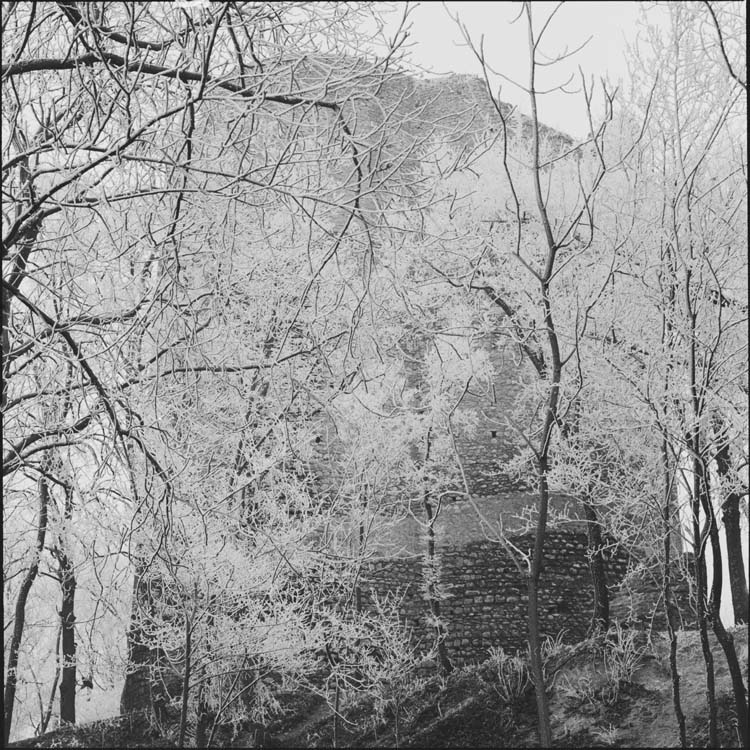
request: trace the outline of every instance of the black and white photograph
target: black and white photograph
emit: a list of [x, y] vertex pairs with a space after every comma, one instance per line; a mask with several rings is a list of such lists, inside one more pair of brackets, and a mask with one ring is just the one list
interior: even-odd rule
[[2, 0], [1, 11], [2, 316], [3, 747], [29, 748], [748, 748], [748, 501], [749, 469], [747, 4], [741, 0], [447, 2]]

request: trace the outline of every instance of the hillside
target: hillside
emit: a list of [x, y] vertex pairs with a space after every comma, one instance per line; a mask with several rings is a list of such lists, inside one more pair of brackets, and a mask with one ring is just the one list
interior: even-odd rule
[[[666, 640], [656, 634], [648, 645], [642, 632], [635, 638], [622, 631], [617, 645], [600, 640], [553, 648], [547, 662], [552, 682], [551, 703], [555, 747], [679, 747], [679, 741], [674, 717]], [[458, 670], [444, 680], [435, 676], [413, 682], [404, 692], [398, 710], [398, 722], [393, 699], [377, 708], [372, 701], [356, 701], [342, 712], [336, 747], [400, 747], [423, 748], [456, 747], [536, 747], [534, 695], [523, 680], [513, 681], [513, 670], [500, 670], [498, 658], [491, 658], [481, 664]], [[285, 748], [334, 746], [332, 710], [321, 698], [297, 693], [286, 698], [286, 712], [264, 727], [240, 727], [234, 735], [228, 726], [217, 732], [215, 746]], [[141, 714], [88, 724], [11, 744], [10, 747], [176, 747], [176, 725], [156, 732]], [[678, 656], [688, 746], [705, 746], [708, 741], [703, 662], [698, 634], [694, 631], [680, 632]], [[720, 738], [723, 747], [738, 746], [733, 730], [731, 689], [724, 659], [712, 638], [715, 659]], [[748, 671], [747, 627], [733, 631], [746, 679]]]

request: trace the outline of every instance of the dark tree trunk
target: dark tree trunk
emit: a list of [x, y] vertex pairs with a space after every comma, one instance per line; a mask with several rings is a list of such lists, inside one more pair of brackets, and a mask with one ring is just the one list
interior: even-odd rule
[[[730, 588], [732, 600], [735, 623], [748, 622], [749, 604], [748, 587], [742, 551], [743, 536], [741, 530], [740, 504], [741, 496], [735, 492], [730, 492], [722, 504], [722, 518], [724, 525], [727, 545], [726, 546]], [[724, 439], [715, 456], [719, 478], [724, 479], [730, 474], [731, 466], [728, 443]]]
[[7, 402], [7, 383], [9, 382], [10, 366], [10, 339], [9, 335], [10, 317], [10, 308], [11, 296], [9, 292], [3, 287], [0, 293], [0, 341], [2, 352], [2, 381], [0, 384], [0, 408], [4, 409]]
[[609, 593], [607, 583], [606, 561], [604, 555], [601, 527], [597, 517], [596, 511], [592, 503], [587, 501], [583, 503], [587, 526], [589, 565], [593, 583], [594, 605], [590, 633], [605, 632], [609, 629], [610, 623]]
[[339, 742], [338, 742], [340, 726], [340, 715], [339, 711], [340, 705], [340, 686], [337, 678], [335, 688], [334, 706], [333, 719], [333, 729], [332, 748], [339, 748]]
[[[60, 613], [61, 623], [62, 662], [60, 688], [60, 719], [62, 723], [76, 724], [76, 708], [75, 704], [77, 675], [75, 625], [75, 603], [76, 581], [73, 564], [61, 535], [58, 548], [54, 550], [58, 561], [62, 600]], [[70, 528], [73, 504], [73, 489], [66, 485], [64, 517], [66, 526]]]
[[59, 554], [59, 569], [62, 595], [61, 618], [62, 633], [61, 637], [62, 651], [62, 665], [60, 687], [60, 719], [62, 723], [74, 724], [76, 720], [76, 708], [75, 704], [77, 679], [75, 625], [75, 601], [76, 581], [71, 560], [63, 553]]
[[706, 668], [706, 695], [709, 730], [709, 746], [718, 748], [717, 715], [714, 662], [708, 635], [709, 612], [706, 557], [707, 530], [700, 525], [701, 508], [705, 509], [708, 490], [708, 479], [703, 446], [703, 435], [699, 427], [703, 407], [697, 375], [696, 339], [694, 335], [696, 330], [696, 314], [690, 292], [692, 271], [688, 268], [685, 272], [684, 290], [687, 319], [691, 336], [688, 342], [687, 375], [690, 394], [690, 416], [692, 423], [686, 435], [686, 444], [691, 452], [690, 465], [692, 472], [690, 491], [692, 538], [695, 562], [697, 613], [701, 644]]
[[[672, 586], [672, 543], [675, 527], [679, 528], [681, 524], [678, 513], [673, 522], [674, 505], [677, 496], [675, 479], [676, 473], [675, 461], [670, 459], [671, 453], [667, 434], [663, 432], [660, 449], [664, 502], [662, 519], [663, 523], [663, 595], [669, 644], [669, 659], [672, 688], [673, 709], [678, 726], [681, 748], [687, 748], [686, 719], [681, 703], [680, 675], [677, 658], [678, 640], [677, 632], [681, 625], [679, 608], [676, 603]], [[667, 283], [664, 289], [667, 310], [674, 310], [676, 294], [674, 259], [670, 245], [662, 248], [670, 272], [661, 277], [661, 281]], [[662, 344], [669, 349], [674, 347], [674, 327], [671, 317], [662, 309]], [[672, 376], [672, 367], [671, 360], [667, 358], [664, 376], [664, 394], [669, 393]], [[664, 405], [665, 412], [669, 410], [668, 401]]]
[[215, 720], [215, 714], [211, 711], [205, 699], [202, 684], [201, 686], [201, 693], [198, 699], [197, 720], [196, 727], [195, 744], [197, 748], [201, 748], [208, 747], [210, 743], [210, 736], [208, 731], [210, 723]]
[[681, 703], [680, 677], [677, 659], [677, 651], [678, 643], [677, 632], [680, 626], [679, 612], [675, 603], [671, 582], [672, 560], [672, 552], [671, 547], [673, 530], [672, 525], [672, 504], [674, 488], [673, 474], [670, 468], [669, 451], [666, 439], [662, 439], [661, 449], [664, 489], [663, 532], [664, 547], [663, 576], [663, 595], [669, 644], [669, 658], [672, 687], [673, 708], [678, 727], [681, 748], [687, 748], [686, 722]]
[[184, 644], [185, 652], [185, 663], [183, 677], [180, 721], [179, 732], [178, 747], [184, 747], [184, 740], [187, 727], [188, 704], [190, 687], [192, 646], [191, 642], [192, 628], [190, 619], [186, 615], [185, 624], [185, 640]]
[[441, 610], [440, 603], [433, 578], [436, 570], [434, 531], [431, 524], [428, 528], [428, 550], [427, 573], [431, 580], [428, 583], [428, 594], [431, 613], [436, 623], [436, 630], [438, 649], [438, 654], [441, 671], [445, 676], [453, 671], [453, 666], [449, 656], [445, 642], [446, 632], [441, 620]]
[[726, 630], [721, 620], [720, 613], [723, 584], [722, 553], [708, 485], [704, 483], [704, 491], [701, 496], [702, 505], [709, 529], [708, 533], [713, 556], [712, 593], [710, 600], [711, 621], [714, 633], [724, 652], [731, 679], [738, 727], [742, 747], [747, 748], [750, 740], [748, 733], [748, 712], [747, 691], [743, 680], [741, 667], [736, 652], [732, 635]]
[[[436, 584], [437, 570], [434, 524], [436, 517], [428, 488], [424, 486], [423, 491], [423, 505], [427, 520], [427, 557], [425, 567], [427, 597], [431, 614], [435, 623], [439, 662], [441, 671], [445, 676], [453, 671], [453, 666], [448, 654], [447, 648], [445, 644], [445, 629], [441, 620], [441, 611], [439, 597]], [[431, 447], [431, 431], [428, 429], [425, 457], [425, 465], [429, 459]]]
[[38, 572], [39, 559], [44, 549], [47, 525], [49, 498], [49, 490], [45, 477], [40, 477], [38, 485], [40, 502], [37, 525], [36, 555], [22, 582], [16, 602], [14, 616], [14, 625], [8, 652], [7, 674], [4, 691], [4, 744], [8, 744], [13, 715], [17, 682], [17, 672], [18, 658], [25, 622], [25, 609], [29, 593]]
[[[528, 585], [528, 626], [531, 672], [534, 684], [537, 707], [539, 740], [542, 747], [552, 747], [552, 734], [548, 699], [544, 677], [544, 668], [541, 651], [541, 630], [539, 618], [539, 587], [544, 564], [544, 554], [549, 503], [548, 464], [553, 432], [558, 421], [558, 406], [562, 366], [559, 343], [553, 320], [549, 289], [549, 282], [554, 264], [554, 243], [551, 239], [551, 231], [541, 200], [539, 174], [537, 169], [534, 174], [538, 205], [548, 239], [549, 252], [546, 271], [540, 286], [541, 299], [550, 354], [550, 372], [549, 391], [544, 408], [544, 419], [536, 464], [538, 484], [537, 505], [538, 514], [535, 532], [533, 556], [530, 562]], [[535, 145], [535, 163], [538, 164], [538, 124], [535, 101], [532, 97], [534, 111]]]
[[743, 535], [741, 531], [740, 498], [738, 494], [732, 493], [723, 504], [722, 508], [723, 512], [722, 516], [726, 536], [729, 580], [732, 599], [734, 619], [736, 623], [747, 623], [749, 619], [750, 605], [748, 591], [748, 586], [742, 552]]
[[[7, 386], [10, 375], [10, 367], [12, 363], [10, 337], [11, 313], [11, 301], [12, 293], [19, 290], [30, 255], [37, 246], [37, 240], [43, 220], [42, 211], [37, 211], [35, 216], [25, 223], [17, 237], [8, 237], [4, 246], [4, 258], [10, 258], [10, 249], [17, 245], [18, 249], [12, 261], [6, 261], [7, 288], [5, 274], [3, 280], [3, 286], [0, 295], [0, 347], [2, 351], [2, 376], [0, 384], [0, 408], [4, 409], [7, 403]], [[29, 169], [29, 159], [28, 155], [20, 159], [18, 172], [20, 192], [27, 194], [29, 206], [36, 201], [36, 195]]]
[[145, 567], [142, 562], [138, 561], [133, 579], [133, 588], [131, 608], [131, 621], [127, 633], [128, 661], [124, 684], [120, 702], [120, 714], [126, 714], [149, 707], [149, 667], [153, 665], [153, 656], [145, 642], [145, 638], [140, 621], [139, 608], [139, 597], [147, 590], [143, 582]]
[[697, 613], [701, 644], [706, 668], [706, 696], [709, 724], [709, 743], [711, 747], [718, 747], [717, 714], [715, 695], [715, 679], [714, 662], [708, 636], [708, 613], [707, 572], [705, 554], [705, 533], [700, 527], [701, 496], [705, 491], [704, 465], [700, 457], [700, 442], [695, 430], [690, 444], [693, 454], [693, 476], [691, 504], [692, 518], [693, 542], [695, 558]]
[[[678, 727], [681, 748], [687, 748], [686, 722], [684, 713], [682, 709], [681, 701], [680, 677], [677, 659], [677, 651], [678, 643], [677, 632], [674, 626], [670, 622], [667, 627], [669, 640], [669, 658], [672, 687], [673, 708]], [[670, 606], [671, 594], [669, 599], [665, 598], [665, 606], [667, 610], [668, 623], [671, 616]], [[665, 581], [665, 591], [669, 591], [669, 583]]]
[[361, 612], [363, 607], [362, 596], [362, 588], [359, 583], [361, 567], [364, 559], [365, 527], [364, 522], [361, 521], [359, 525], [359, 559], [355, 590], [355, 606], [357, 612]]
[[61, 645], [62, 625], [60, 624], [57, 634], [56, 643], [56, 667], [47, 707], [42, 717], [42, 720], [39, 726], [37, 734], [41, 735], [45, 734], [51, 718], [56, 694], [60, 677], [61, 667]]
[[528, 582], [528, 633], [532, 679], [533, 679], [539, 722], [539, 739], [542, 747], [551, 747], [551, 733], [549, 705], [545, 682], [541, 649], [541, 627], [539, 617], [539, 587], [543, 565], [543, 555], [549, 499], [549, 493], [546, 474], [546, 460], [540, 460], [538, 468], [539, 474], [538, 516], [533, 556], [531, 561]]
[[[218, 712], [211, 709], [207, 697], [208, 685], [206, 673], [206, 664], [211, 657], [210, 650], [203, 660], [198, 683], [196, 731], [195, 738], [195, 744], [197, 748], [209, 747], [213, 738], [213, 729], [217, 724], [217, 719], [224, 708], [219, 708]], [[210, 632], [215, 627], [216, 595], [211, 595], [209, 602], [208, 615], [206, 619], [207, 630]], [[230, 694], [240, 677], [238, 672], [229, 690]], [[223, 694], [219, 704], [224, 702]], [[213, 727], [209, 733], [209, 726]], [[243, 659], [243, 668], [246, 663]], [[231, 700], [235, 700], [236, 696]]]

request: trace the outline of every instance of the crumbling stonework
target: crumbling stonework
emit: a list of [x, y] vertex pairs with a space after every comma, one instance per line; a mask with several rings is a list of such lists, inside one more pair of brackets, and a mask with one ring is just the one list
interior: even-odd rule
[[[518, 450], [520, 441], [510, 425], [509, 415], [519, 419], [519, 407], [526, 380], [536, 377], [506, 338], [487, 337], [482, 341], [493, 368], [490, 386], [480, 395], [466, 397], [458, 410], [472, 411], [474, 426], [456, 437], [456, 449], [464, 469], [470, 501], [458, 487], [456, 495], [443, 505], [433, 526], [441, 620], [450, 659], [457, 665], [485, 659], [491, 646], [508, 650], [525, 649], [527, 641], [527, 593], [526, 562], [519, 553], [529, 554], [532, 549], [536, 496], [503, 468]], [[555, 519], [547, 532], [540, 595], [540, 619], [543, 636], [558, 637], [573, 642], [585, 637], [592, 623], [594, 592], [589, 562], [590, 551], [581, 509], [575, 498], [553, 493], [550, 499], [550, 517]], [[377, 539], [374, 545], [378, 559], [370, 563], [362, 578], [362, 589], [381, 598], [389, 594], [400, 597], [400, 611], [413, 634], [414, 641], [427, 651], [434, 646], [437, 635], [427, 595], [427, 542], [425, 525], [417, 510], [413, 516]], [[634, 582], [631, 575], [626, 591], [621, 585], [629, 570], [637, 564], [615, 545], [604, 555], [613, 616], [621, 623], [666, 628], [659, 582], [651, 581], [646, 574]], [[689, 577], [674, 575], [675, 594], [684, 620], [689, 609]]]
[[[526, 643], [527, 591], [524, 577], [504, 545], [479, 539], [466, 545], [443, 549], [440, 554], [440, 577], [443, 599], [441, 609], [447, 634], [446, 642], [451, 658], [459, 664], [484, 660], [492, 646], [509, 650], [524, 649]], [[584, 638], [592, 617], [592, 585], [586, 556], [587, 540], [585, 532], [578, 531], [573, 533], [553, 532], [548, 535], [546, 566], [540, 596], [542, 604], [540, 614], [543, 634], [555, 637], [563, 630], [568, 641]], [[396, 591], [403, 597], [401, 608], [408, 625], [412, 628], [414, 639], [428, 650], [434, 643], [435, 635], [428, 618], [428, 609], [420, 583], [424, 578], [423, 559], [414, 558], [407, 560], [382, 560], [373, 564], [364, 577], [367, 586], [379, 596]], [[508, 542], [527, 551], [533, 543], [532, 534], [509, 537]], [[627, 561], [621, 556], [611, 562], [612, 578], [621, 577]]]
[[128, 668], [120, 701], [120, 710], [122, 714], [138, 711], [146, 711], [159, 721], [165, 718], [167, 709], [173, 698], [181, 692], [181, 676], [167, 658], [163, 649], [159, 644], [153, 643], [144, 630], [154, 601], [163, 594], [163, 587], [158, 584], [158, 577], [153, 569], [148, 571], [141, 568], [135, 576], [133, 596], [133, 608], [128, 635]]
[[[527, 585], [524, 577], [504, 545], [480, 539], [462, 546], [445, 548], [440, 554], [440, 577], [443, 599], [441, 609], [449, 655], [458, 665], [485, 660], [491, 647], [501, 647], [507, 651], [526, 649], [527, 638]], [[554, 531], [548, 534], [540, 597], [540, 622], [543, 636], [556, 637], [562, 632], [565, 641], [575, 642], [586, 637], [593, 616], [593, 590], [587, 555], [587, 535], [579, 529], [574, 531]], [[401, 598], [400, 610], [416, 644], [428, 652], [435, 644], [435, 630], [430, 621], [423, 583], [425, 574], [423, 557], [380, 560], [371, 564], [362, 577], [363, 589], [380, 597], [390, 594]], [[620, 587], [629, 563], [627, 556], [618, 550], [607, 561], [610, 593], [613, 601], [613, 615], [622, 623], [665, 629], [665, 617], [658, 587], [646, 584], [624, 592]], [[676, 579], [675, 592], [684, 620], [688, 625], [689, 581], [685, 577]], [[533, 543], [533, 535], [528, 533], [509, 537], [508, 541], [521, 550], [528, 550]]]

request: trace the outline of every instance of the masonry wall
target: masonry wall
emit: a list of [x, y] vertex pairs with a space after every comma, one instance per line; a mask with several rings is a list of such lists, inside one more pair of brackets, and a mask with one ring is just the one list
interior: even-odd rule
[[[527, 641], [527, 591], [525, 578], [504, 546], [484, 540], [442, 550], [439, 557], [440, 590], [442, 594], [441, 615], [446, 632], [446, 642], [450, 658], [458, 665], [485, 660], [490, 647], [501, 647], [507, 651], [525, 650]], [[548, 532], [540, 595], [540, 621], [543, 636], [557, 637], [562, 631], [565, 642], [574, 642], [585, 638], [593, 616], [593, 587], [587, 555], [587, 538], [584, 530]], [[366, 607], [373, 591], [380, 597], [396, 593], [401, 599], [400, 613], [420, 648], [428, 652], [435, 642], [435, 630], [429, 619], [429, 605], [424, 593], [424, 558], [411, 558], [375, 560], [362, 577]], [[630, 563], [623, 553], [617, 552], [606, 561], [612, 617], [625, 626], [665, 629], [666, 624], [659, 583], [646, 577], [622, 585]], [[675, 575], [673, 584], [678, 606], [678, 620], [687, 628], [693, 621], [690, 578], [684, 573]], [[533, 543], [533, 535], [529, 533], [510, 537], [509, 542], [526, 551]]]
[[[527, 384], [538, 377], [508, 337], [485, 336], [475, 345], [488, 358], [492, 371], [487, 379], [478, 378], [472, 390], [464, 396], [457, 412], [470, 413], [472, 419], [456, 421], [465, 426], [457, 430], [455, 444], [468, 487], [456, 487], [456, 496], [443, 496], [433, 528], [441, 599], [441, 619], [446, 630], [446, 642], [451, 659], [458, 664], [486, 659], [489, 647], [500, 646], [507, 650], [524, 649], [527, 641], [527, 582], [499, 538], [504, 537], [522, 550], [533, 548], [533, 535], [526, 530], [535, 513], [536, 497], [521, 481], [505, 472], [506, 463], [516, 455], [521, 440], [510, 422], [527, 429], [530, 418], [522, 399]], [[413, 633], [413, 639], [427, 652], [434, 645], [436, 633], [426, 596], [425, 572], [426, 524], [420, 501], [416, 501], [401, 522], [378, 529], [369, 542], [368, 552], [375, 557], [362, 577], [363, 601], [368, 606], [368, 589], [379, 596], [399, 596], [401, 615]], [[569, 641], [585, 637], [593, 612], [593, 590], [587, 556], [587, 538], [584, 524], [575, 521], [548, 532], [540, 611], [543, 634], [553, 636], [564, 630]], [[550, 501], [551, 516], [581, 517], [576, 499], [554, 493]], [[410, 350], [413, 359], [405, 374], [409, 387], [419, 388], [421, 377], [419, 341]], [[625, 572], [626, 561], [618, 558], [611, 567], [612, 581], [620, 581]], [[334, 456], [337, 446], [321, 429], [321, 444]], [[465, 498], [465, 488], [470, 492], [471, 500]]]
[[120, 700], [120, 711], [124, 714], [141, 710], [153, 710], [156, 716], [161, 720], [171, 700], [182, 691], [182, 675], [166, 657], [164, 649], [151, 641], [144, 631], [143, 626], [154, 613], [154, 602], [158, 601], [165, 595], [162, 580], [154, 567], [146, 571], [139, 569], [135, 576], [131, 620], [127, 638], [128, 646], [128, 667]]
[[472, 414], [472, 428], [459, 429], [456, 435], [456, 448], [464, 469], [470, 494], [481, 497], [519, 489], [522, 483], [505, 472], [505, 464], [518, 453], [522, 440], [512, 423], [525, 430], [529, 429], [530, 415], [522, 406], [522, 396], [528, 382], [534, 382], [537, 377], [514, 343], [505, 336], [485, 336], [477, 346], [487, 355], [493, 371], [489, 380], [479, 379], [476, 387], [464, 396], [458, 411]]
[[[439, 556], [440, 589], [443, 596], [441, 614], [447, 632], [446, 639], [450, 657], [459, 664], [486, 659], [491, 645], [508, 650], [524, 649], [526, 644], [527, 598], [525, 578], [505, 548], [499, 544], [484, 540], [444, 549]], [[571, 532], [553, 532], [548, 535], [546, 562], [541, 591], [540, 619], [544, 635], [556, 636], [563, 629], [567, 640], [574, 641], [585, 637], [593, 611], [593, 591], [586, 553], [587, 541], [585, 531]], [[363, 576], [364, 587], [380, 596], [397, 591], [402, 598], [401, 611], [406, 622], [413, 631], [414, 640], [427, 650], [434, 644], [435, 632], [429, 621], [429, 610], [422, 584], [425, 575], [423, 558], [383, 560], [374, 562]], [[620, 557], [610, 562], [610, 574], [614, 583], [622, 579], [627, 561]], [[534, 543], [531, 533], [509, 538], [512, 543], [522, 549], [527, 549]]]

